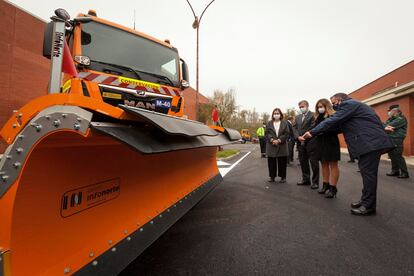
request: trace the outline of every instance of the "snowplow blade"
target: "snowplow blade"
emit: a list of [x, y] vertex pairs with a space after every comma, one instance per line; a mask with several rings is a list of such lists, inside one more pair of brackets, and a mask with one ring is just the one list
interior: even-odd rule
[[172, 135], [180, 135], [192, 137], [197, 136], [214, 136], [218, 135], [217, 132], [205, 125], [199, 122], [188, 120], [183, 119], [162, 114], [130, 106], [120, 105], [120, 107], [130, 114], [137, 116], [143, 120], [157, 127], [162, 130], [166, 133]]
[[129, 145], [139, 151], [146, 154], [157, 153], [180, 150], [207, 147], [216, 147], [227, 144], [234, 142], [229, 139], [227, 135], [223, 133], [217, 134], [214, 136], [179, 136], [165, 135], [160, 129], [127, 125], [123, 124], [110, 124], [106, 123], [92, 122], [91, 128], [97, 131], [112, 137]]
[[156, 116], [137, 116], [137, 121], [111, 123], [93, 122], [94, 113], [76, 106], [53, 106], [43, 110], [25, 125], [4, 153], [0, 162], [0, 275], [116, 275], [219, 183], [222, 178], [217, 168], [216, 157], [217, 146], [233, 142], [228, 134], [209, 129], [198, 123], [189, 121], [176, 121], [170, 116], [161, 119]]

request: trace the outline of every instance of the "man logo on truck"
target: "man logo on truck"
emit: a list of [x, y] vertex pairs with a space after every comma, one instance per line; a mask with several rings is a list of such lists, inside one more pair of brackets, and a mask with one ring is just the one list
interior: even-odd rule
[[149, 102], [145, 102], [139, 101], [135, 102], [134, 100], [124, 100], [124, 104], [127, 106], [130, 106], [140, 108], [151, 110], [155, 111], [155, 107], [156, 107], [154, 103]]

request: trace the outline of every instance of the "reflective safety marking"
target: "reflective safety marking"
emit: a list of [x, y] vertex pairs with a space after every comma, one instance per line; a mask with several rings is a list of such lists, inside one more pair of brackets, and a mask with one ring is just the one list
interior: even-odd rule
[[102, 84], [109, 84], [113, 83], [113, 82], [118, 80], [118, 78], [116, 77], [107, 77], [103, 82], [102, 80]]
[[94, 81], [95, 82], [101, 83], [107, 79], [108, 77], [104, 75], [97, 75], [99, 76], [95, 78]]
[[120, 94], [115, 93], [103, 92], [102, 95], [102, 97], [106, 98], [117, 99], [122, 99], [122, 95]]
[[71, 87], [71, 79], [67, 80], [69, 81], [66, 81], [62, 88], [62, 92], [65, 93], [67, 93]]
[[119, 76], [120, 77], [109, 76], [101, 74], [86, 72], [80, 72], [79, 74], [80, 78], [97, 83], [102, 84], [132, 89], [144, 91], [154, 93], [171, 96], [173, 97], [177, 96], [181, 96], [181, 92], [176, 88], [169, 87], [165, 86], [155, 83], [145, 81]]
[[123, 77], [119, 77], [119, 81], [122, 83], [128, 84], [129, 85], [140, 86], [148, 88], [154, 88], [159, 89], [160, 87], [160, 85], [144, 81], [128, 78]]

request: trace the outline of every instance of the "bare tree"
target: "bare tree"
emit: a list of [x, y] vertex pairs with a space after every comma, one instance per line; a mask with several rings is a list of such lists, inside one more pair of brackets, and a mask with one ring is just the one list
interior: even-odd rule
[[198, 121], [199, 121], [206, 124], [212, 124], [212, 120], [211, 116], [213, 107], [214, 107], [214, 103], [210, 102], [206, 103], [203, 103], [199, 104], [197, 112], [199, 114], [197, 115]]
[[237, 117], [240, 123], [245, 124], [247, 124], [248, 120], [248, 113], [249, 111], [244, 109], [240, 111], [239, 111], [237, 115], [238, 115]]
[[265, 112], [261, 114], [262, 120], [262, 122], [267, 123], [270, 119], [270, 114], [266, 112]]
[[219, 114], [219, 118], [222, 125], [225, 125], [227, 122], [231, 120], [232, 116], [235, 114], [237, 107], [236, 103], [235, 92], [233, 88], [232, 88], [224, 92], [218, 89], [214, 91], [214, 94], [212, 99], [211, 99], [213, 103], [217, 105], [218, 110]]
[[260, 123], [259, 120], [259, 113], [257, 112], [255, 108], [253, 108], [253, 109], [250, 113], [250, 118], [249, 123], [253, 124], [257, 124]]
[[298, 111], [293, 107], [289, 108], [286, 111], [285, 117], [287, 117], [285, 118], [291, 117], [295, 118], [298, 113]]
[[261, 126], [263, 122], [267, 122], [271, 116], [266, 112], [259, 114], [255, 108], [251, 109], [241, 109], [237, 106], [236, 101], [235, 93], [234, 89], [229, 89], [225, 91], [218, 89], [214, 91], [213, 97], [210, 98], [210, 103], [208, 104], [200, 105], [198, 113], [200, 122], [211, 122], [211, 113], [212, 109], [216, 104], [219, 114], [219, 118], [223, 126], [229, 127], [240, 131], [242, 129], [248, 129], [253, 136], [255, 136], [257, 128]]

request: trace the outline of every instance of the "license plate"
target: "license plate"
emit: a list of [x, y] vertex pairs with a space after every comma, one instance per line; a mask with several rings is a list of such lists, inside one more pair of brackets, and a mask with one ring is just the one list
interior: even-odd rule
[[156, 100], [155, 103], [156, 106], [162, 108], [171, 108], [171, 101], [169, 100]]

